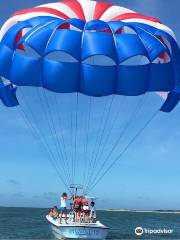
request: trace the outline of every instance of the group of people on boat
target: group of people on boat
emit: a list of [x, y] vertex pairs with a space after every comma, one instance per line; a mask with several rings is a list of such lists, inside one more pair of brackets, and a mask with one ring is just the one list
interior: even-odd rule
[[[65, 221], [66, 224], [67, 222], [67, 214], [69, 214], [73, 215], [73, 222], [77, 222], [88, 223], [93, 222], [96, 218], [96, 212], [95, 203], [92, 199], [89, 205], [89, 203], [88, 199], [84, 196], [73, 196], [69, 198], [68, 197], [67, 193], [63, 193], [61, 196], [60, 201], [61, 203], [60, 208], [59, 210], [56, 206], [50, 209], [49, 212], [49, 216], [53, 218], [54, 219], [58, 219], [60, 224], [61, 224], [62, 220], [63, 217]], [[68, 209], [68, 201], [71, 200], [71, 204], [70, 202], [71, 207], [72, 208]]]

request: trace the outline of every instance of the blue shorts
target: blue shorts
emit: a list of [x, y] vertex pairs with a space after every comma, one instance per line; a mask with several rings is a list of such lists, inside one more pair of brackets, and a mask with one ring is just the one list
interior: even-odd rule
[[67, 211], [66, 210], [66, 207], [60, 207], [60, 211], [63, 212]]

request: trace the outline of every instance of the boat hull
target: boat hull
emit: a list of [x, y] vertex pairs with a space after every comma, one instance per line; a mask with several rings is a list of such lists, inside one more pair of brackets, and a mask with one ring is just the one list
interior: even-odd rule
[[108, 233], [108, 230], [109, 228], [105, 226], [98, 221], [95, 223], [70, 223], [66, 224], [64, 223], [60, 224], [56, 221], [51, 218], [52, 217], [46, 216], [47, 220], [50, 222], [53, 235], [58, 239], [86, 239], [101, 240], [106, 238]]
[[51, 224], [52, 231], [55, 237], [59, 239], [67, 238], [68, 239], [94, 239], [92, 240], [104, 239], [106, 238], [108, 233], [108, 229], [104, 228], [100, 228], [96, 227], [95, 228], [91, 227], [75, 226], [63, 227], [59, 227], [52, 225]]

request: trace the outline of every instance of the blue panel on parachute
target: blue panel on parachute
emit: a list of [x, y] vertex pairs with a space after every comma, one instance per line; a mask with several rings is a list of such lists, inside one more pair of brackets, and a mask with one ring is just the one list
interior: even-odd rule
[[19, 41], [18, 44], [19, 45], [23, 43], [25, 43], [27, 44], [36, 51], [39, 55], [43, 56], [44, 52], [48, 42], [49, 38], [50, 38], [53, 31], [52, 29], [46, 27], [46, 28], [40, 26], [36, 28], [38, 29], [33, 29], [31, 34], [30, 32], [29, 35], [30, 36], [26, 36]]
[[19, 32], [25, 28], [33, 27], [32, 26], [28, 21], [24, 21], [19, 23], [18, 23], [13, 26], [13, 27], [9, 29], [3, 37], [1, 42], [13, 50], [15, 49], [15, 47], [16, 41], [15, 41], [17, 36]]
[[[9, 107], [13, 107], [19, 105], [18, 101], [16, 97], [16, 88], [13, 87], [12, 84], [11, 84], [4, 86], [1, 83], [0, 88], [0, 98], [4, 104], [5, 106]], [[1, 79], [0, 81], [2, 81]]]
[[9, 79], [10, 75], [9, 74], [11, 66], [12, 56], [13, 58], [13, 53], [11, 49], [1, 43], [0, 44], [0, 70], [1, 76], [5, 77]]
[[64, 30], [59, 30], [54, 33], [49, 41], [48, 45], [45, 52], [46, 55], [54, 51], [63, 51], [69, 54], [75, 58], [79, 60], [81, 59], [81, 46], [82, 32], [78, 31], [72, 31], [66, 30], [62, 29]]
[[168, 51], [167, 47], [155, 36], [151, 34], [144, 30], [136, 28], [138, 34], [142, 42], [145, 47], [148, 54], [148, 58], [152, 61], [154, 61], [160, 54]]
[[28, 57], [17, 52], [14, 55], [12, 62], [10, 79], [12, 83], [22, 86], [40, 86], [42, 85], [41, 81], [42, 71], [42, 59], [40, 58]]
[[128, 26], [128, 23], [123, 22], [119, 21], [112, 21], [108, 22], [108, 24], [114, 34], [116, 32], [123, 27]]
[[165, 63], [163, 64], [151, 64], [149, 75], [150, 81], [149, 79], [148, 91], [172, 91], [175, 85], [174, 71], [171, 63]]
[[88, 30], [102, 31], [105, 30], [111, 30], [111, 29], [108, 23], [100, 20], [94, 20], [87, 22], [87, 23], [85, 27], [85, 31]]
[[109, 95], [114, 93], [116, 77], [116, 66], [97, 66], [85, 64], [82, 64], [82, 68], [81, 75], [82, 73], [80, 87], [80, 92], [81, 92], [88, 95], [95, 96], [102, 96]]
[[83, 60], [89, 57], [96, 55], [104, 55], [109, 57], [115, 61], [116, 63], [117, 61], [117, 54], [114, 41], [113, 35], [111, 34], [96, 32], [85, 32], [84, 35], [82, 45], [82, 58]]
[[161, 111], [165, 112], [169, 112], [173, 110], [180, 100], [180, 86], [176, 88], [176, 89], [169, 93], [167, 99], [161, 108]]
[[119, 60], [119, 64], [120, 63], [131, 57], [139, 55], [143, 55], [147, 57], [148, 58], [147, 52], [139, 37], [135, 34], [116, 34], [114, 35], [117, 51], [118, 56]]
[[56, 92], [67, 93], [74, 92], [78, 91], [79, 82], [79, 78], [80, 64], [78, 63], [66, 63], [44, 60], [43, 71], [43, 86], [48, 89]]
[[149, 64], [147, 65], [135, 66], [131, 66], [119, 65], [118, 70], [118, 77], [116, 85], [116, 93], [118, 94], [130, 96], [134, 96], [138, 95], [143, 94], [147, 91], [148, 86], [149, 72]]

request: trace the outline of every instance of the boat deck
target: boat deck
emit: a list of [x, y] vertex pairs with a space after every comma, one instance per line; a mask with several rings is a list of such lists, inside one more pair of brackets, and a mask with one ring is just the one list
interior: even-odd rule
[[98, 221], [94, 223], [84, 223], [76, 222], [72, 222], [65, 224], [67, 223], [61, 223], [61, 224], [57, 221], [59, 220], [55, 220], [51, 217], [47, 215], [46, 217], [48, 221], [52, 223], [54, 225], [58, 227], [64, 227], [62, 226], [67, 227], [67, 226], [70, 227], [81, 227], [96, 228], [100, 228], [100, 227], [105, 229], [109, 229], [109, 228], [105, 226]]

